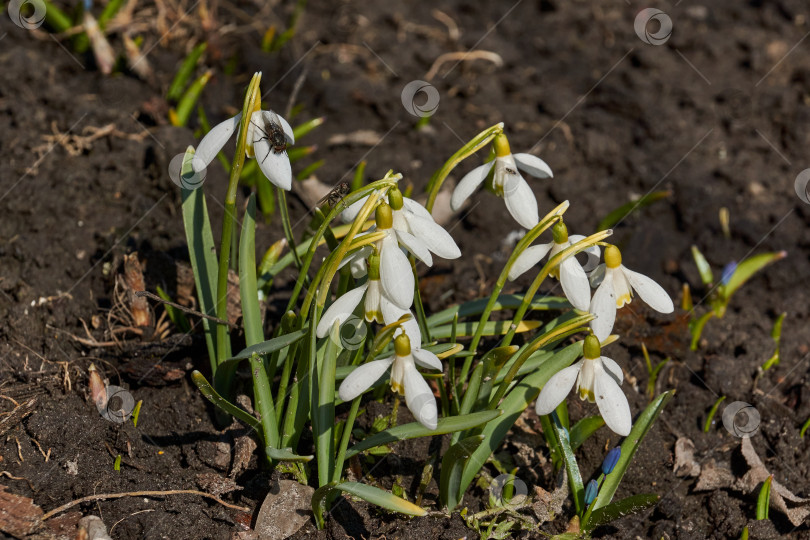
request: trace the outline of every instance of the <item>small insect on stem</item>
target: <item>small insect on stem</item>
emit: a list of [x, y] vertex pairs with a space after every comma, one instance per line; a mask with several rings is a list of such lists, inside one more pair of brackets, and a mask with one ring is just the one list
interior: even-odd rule
[[336, 186], [328, 193], [316, 203], [316, 207], [319, 207], [325, 203], [331, 208], [335, 207], [338, 203], [342, 203], [345, 209], [347, 208], [343, 199], [350, 191], [350, 187], [348, 182], [342, 182]]
[[268, 140], [270, 143], [270, 147], [262, 162], [268, 157], [271, 150], [276, 154], [281, 154], [285, 152], [287, 147], [287, 139], [285, 134], [280, 125], [263, 117], [264, 127], [257, 124], [251, 119], [251, 122], [264, 136], [253, 141], [253, 145], [262, 140]]

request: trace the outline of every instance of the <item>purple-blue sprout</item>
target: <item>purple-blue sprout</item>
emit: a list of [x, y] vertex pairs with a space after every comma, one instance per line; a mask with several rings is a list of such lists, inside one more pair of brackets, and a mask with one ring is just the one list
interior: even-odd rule
[[603, 474], [607, 475], [611, 473], [615, 467], [621, 455], [621, 447], [615, 447], [609, 451], [604, 460], [602, 464], [602, 470]]
[[584, 501], [586, 506], [589, 506], [595, 499], [597, 495], [599, 487], [598, 483], [592, 479], [587, 485], [585, 491], [585, 497]]
[[725, 266], [722, 271], [720, 280], [723, 286], [727, 285], [737, 268], [737, 264], [734, 260]]

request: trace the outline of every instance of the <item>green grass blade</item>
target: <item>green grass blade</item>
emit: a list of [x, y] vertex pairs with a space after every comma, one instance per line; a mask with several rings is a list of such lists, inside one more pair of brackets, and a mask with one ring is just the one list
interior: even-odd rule
[[[461, 318], [480, 315], [486, 307], [490, 298], [481, 298], [448, 308], [432, 315], [427, 318], [427, 323], [430, 328], [451, 323], [456, 313]], [[535, 298], [530, 305], [529, 310], [556, 310], [570, 308], [570, 303], [564, 298], [556, 297]], [[523, 297], [519, 295], [501, 294], [497, 299], [492, 309], [494, 311], [501, 310], [516, 309], [521, 305]]]
[[194, 370], [191, 376], [194, 383], [199, 389], [205, 398], [217, 407], [226, 413], [233, 416], [253, 429], [259, 438], [262, 445], [264, 445], [262, 426], [258, 419], [254, 417], [236, 405], [231, 403], [217, 393], [211, 385], [199, 371]]
[[317, 526], [321, 530], [324, 525], [323, 514], [327, 498], [334, 492], [345, 492], [371, 503], [391, 511], [413, 516], [423, 516], [427, 514], [426, 510], [377, 487], [355, 482], [344, 482], [340, 483], [331, 483], [321, 487], [313, 495], [311, 503]]
[[507, 433], [530, 403], [536, 399], [542, 386], [558, 371], [572, 364], [582, 353], [582, 342], [579, 341], [561, 350], [538, 367], [536, 371], [528, 375], [509, 391], [499, 405], [499, 409], [503, 411], [503, 415], [487, 423], [482, 432], [485, 438], [483, 443], [476, 449], [465, 467], [461, 485], [461, 492], [465, 491], [481, 468], [487, 461], [489, 457], [500, 445]]
[[740, 262], [726, 285], [723, 293], [726, 299], [729, 299], [734, 293], [738, 289], [756, 273], [771, 264], [786, 257], [787, 251], [781, 251], [779, 252], [767, 253], [754, 256]]
[[[489, 321], [484, 324], [483, 331], [479, 334], [482, 336], [498, 336], [505, 335], [510, 329], [511, 321]], [[478, 320], [460, 323], [459, 323], [455, 329], [457, 337], [471, 337], [475, 334], [479, 324]], [[454, 329], [454, 325], [450, 324], [437, 327], [431, 330], [431, 335], [433, 339], [448, 339], [452, 336]], [[542, 321], [521, 321], [514, 333], [521, 333], [536, 329], [542, 325]]]
[[184, 60], [170, 85], [167, 95], [167, 100], [173, 102], [178, 101], [182, 95], [184, 90], [187, 86], [200, 59], [208, 47], [206, 42], [202, 42], [195, 47]]
[[[637, 419], [632, 428], [630, 434], [626, 437], [621, 446], [621, 455], [613, 471], [606, 477], [592, 506], [592, 512], [608, 505], [611, 501], [641, 442], [675, 391], [668, 391], [663, 393], [650, 403]], [[586, 516], [582, 524], [583, 528], [590, 527]]]
[[756, 520], [762, 520], [769, 519], [769, 515], [770, 495], [773, 475], [770, 475], [763, 484], [758, 496], [756, 510]]
[[589, 529], [592, 530], [599, 526], [607, 524], [615, 520], [628, 515], [642, 511], [657, 504], [660, 498], [658, 494], [641, 494], [626, 498], [593, 511], [590, 518], [589, 525]]
[[605, 423], [601, 416], [591, 416], [582, 419], [575, 424], [570, 430], [570, 442], [572, 450], [576, 450], [592, 435], [600, 428], [605, 425]]
[[654, 203], [670, 196], [673, 193], [669, 191], [658, 191], [651, 192], [641, 197], [637, 200], [628, 202], [612, 211], [597, 225], [596, 230], [603, 230], [612, 228], [624, 219], [635, 210], [649, 206]]
[[363, 451], [379, 446], [403, 440], [427, 436], [441, 435], [471, 428], [492, 421], [503, 413], [499, 410], [475, 412], [467, 415], [443, 418], [439, 418], [436, 430], [431, 430], [416, 422], [393, 427], [380, 432], [358, 443], [347, 450], [345, 458], [349, 458]]
[[209, 70], [193, 82], [182, 96], [179, 102], [174, 115], [170, 114], [170, 119], [173, 126], [185, 126], [203, 90], [213, 75], [213, 71]]
[[308, 462], [312, 460], [314, 456], [308, 455], [303, 456], [294, 454], [289, 448], [280, 449], [269, 446], [265, 449], [267, 457], [273, 461], [298, 462]]
[[[183, 333], [187, 333], [191, 331], [191, 326], [184, 312], [169, 304], [165, 304], [164, 307], [171, 322]], [[172, 302], [171, 297], [158, 285], [156, 289], [159, 296], [168, 302]]]
[[475, 435], [464, 439], [453, 445], [445, 452], [442, 461], [439, 486], [439, 497], [441, 505], [449, 511], [453, 511], [461, 501], [460, 487], [464, 466], [474, 450], [478, 447], [483, 440], [483, 435]]
[[[258, 298], [255, 253], [255, 234], [256, 200], [251, 193], [243, 222], [238, 253], [239, 261], [240, 294], [246, 343], [249, 346], [254, 346], [265, 341]], [[265, 440], [268, 446], [277, 446], [279, 437], [273, 396], [262, 355], [256, 353], [250, 356], [251, 372], [253, 384], [255, 407], [261, 420]]]
[[714, 280], [713, 273], [708, 262], [700, 250], [693, 244], [691, 251], [702, 282], [706, 286], [711, 286]]
[[331, 329], [320, 369], [316, 369], [315, 377], [317, 377], [317, 403], [313, 403], [313, 423], [319, 482], [320, 487], [327, 484], [332, 480], [334, 473], [336, 451], [334, 431], [335, 425], [335, 373], [337, 357], [340, 347], [339, 321], [335, 321]]
[[248, 358], [254, 354], [266, 354], [274, 352], [287, 347], [292, 344], [300, 340], [307, 335], [309, 330], [306, 324], [302, 329], [253, 345], [244, 349], [228, 360], [226, 362]]
[[577, 514], [581, 515], [583, 510], [584, 500], [584, 486], [580, 470], [573, 452], [568, 431], [559, 423], [559, 420], [553, 412], [551, 424], [555, 434], [568, 475], [569, 484]]
[[[216, 316], [217, 259], [213, 235], [207, 211], [204, 193], [202, 189], [191, 190], [181, 189], [183, 220], [190, 260], [194, 276], [196, 290], [201, 312], [211, 316]], [[212, 372], [216, 372], [217, 335], [212, 323], [206, 319], [202, 319]], [[190, 146], [184, 158], [184, 170], [193, 155], [193, 150]]]

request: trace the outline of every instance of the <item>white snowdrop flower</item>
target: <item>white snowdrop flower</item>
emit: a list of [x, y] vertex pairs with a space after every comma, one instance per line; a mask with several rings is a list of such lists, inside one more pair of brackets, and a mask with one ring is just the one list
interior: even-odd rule
[[607, 357], [602, 356], [599, 341], [596, 336], [590, 335], [585, 338], [583, 346], [584, 358], [577, 363], [561, 370], [551, 377], [542, 389], [536, 403], [536, 411], [538, 415], [547, 415], [554, 411], [570, 392], [576, 381], [580, 399], [596, 403], [607, 426], [620, 436], [628, 436], [632, 426], [631, 412], [627, 400], [620, 387], [623, 380], [622, 370], [615, 361]]
[[530, 229], [539, 223], [539, 217], [536, 199], [531, 188], [521, 175], [519, 169], [538, 178], [551, 178], [553, 174], [549, 166], [540, 158], [527, 153], [512, 154], [506, 136], [500, 133], [494, 140], [495, 159], [470, 171], [457, 185], [451, 197], [451, 207], [454, 211], [459, 209], [485, 179], [494, 166], [492, 186], [494, 192], [504, 198], [508, 211], [521, 226]]
[[673, 312], [674, 306], [672, 300], [663, 288], [650, 278], [639, 273], [630, 270], [623, 265], [621, 253], [617, 247], [610, 245], [605, 250], [605, 262], [597, 267], [591, 275], [591, 282], [594, 286], [601, 280], [591, 301], [590, 310], [597, 318], [591, 322], [591, 327], [598, 340], [605, 340], [611, 333], [615, 320], [617, 309], [630, 302], [634, 290], [652, 309], [665, 314]]
[[[392, 324], [411, 311], [405, 309], [401, 309], [391, 301], [383, 290], [380, 279], [380, 255], [372, 254], [368, 260], [368, 281], [338, 298], [323, 314], [316, 330], [316, 335], [320, 338], [327, 336], [335, 320], [340, 325], [350, 319], [358, 306], [362, 302], [364, 306], [364, 319], [369, 322], [376, 322], [382, 324]], [[412, 318], [402, 324], [403, 331], [413, 338], [416, 348], [421, 347], [421, 334], [417, 322], [411, 313]]]
[[[271, 183], [285, 190], [290, 190], [292, 183], [292, 171], [286, 149], [288, 144], [294, 144], [294, 137], [292, 128], [284, 118], [272, 111], [257, 110], [251, 114], [246, 140], [246, 157], [255, 157], [261, 170]], [[242, 112], [217, 125], [208, 132], [197, 147], [192, 163], [194, 171], [199, 172], [206, 168], [227, 143], [240, 124]]]
[[407, 406], [419, 423], [431, 430], [436, 429], [438, 417], [436, 402], [431, 388], [416, 368], [417, 364], [423, 367], [442, 371], [442, 365], [437, 356], [431, 352], [411, 345], [411, 341], [406, 333], [402, 333], [394, 339], [395, 354], [389, 358], [372, 361], [355, 368], [341, 384], [338, 391], [339, 397], [344, 401], [351, 401], [369, 388], [390, 368], [390, 381], [392, 389], [399, 394], [404, 394]]
[[[560, 280], [565, 296], [576, 309], [583, 311], [588, 311], [590, 300], [590, 285], [586, 272], [593, 270], [597, 265], [600, 258], [600, 248], [594, 244], [582, 251], [588, 255], [588, 260], [583, 268], [575, 255], [568, 256], [552, 269], [549, 275]], [[523, 251], [515, 261], [508, 275], [509, 280], [514, 280], [534, 266], [547, 254], [550, 259], [565, 249], [586, 238], [580, 235], [568, 235], [567, 227], [562, 221], [558, 221], [552, 229], [553, 241], [546, 244], [532, 246]]]
[[[461, 252], [450, 234], [442, 227], [435, 222], [432, 216], [422, 205], [411, 199], [403, 196], [401, 192], [397, 187], [393, 187], [387, 194], [388, 203], [392, 208], [393, 221], [392, 225], [400, 244], [406, 247], [416, 257], [430, 267], [433, 263], [431, 252], [445, 259], [455, 259], [461, 257]], [[354, 220], [367, 199], [363, 198], [348, 207], [342, 214], [342, 219], [347, 222]]]
[[391, 207], [382, 201], [376, 209], [376, 231], [385, 233], [384, 237], [376, 243], [376, 248], [380, 256], [380, 278], [383, 291], [400, 309], [407, 310], [413, 304], [415, 281], [410, 261], [399, 246], [396, 232], [393, 228], [393, 217]]

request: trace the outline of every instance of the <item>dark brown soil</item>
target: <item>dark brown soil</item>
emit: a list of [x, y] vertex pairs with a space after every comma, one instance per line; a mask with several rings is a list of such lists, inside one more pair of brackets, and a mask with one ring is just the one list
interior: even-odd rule
[[[641, 447], [616, 497], [654, 491], [662, 501], [653, 509], [597, 530], [605, 538], [737, 538], [747, 523], [754, 538], [810, 538], [807, 522], [797, 527], [772, 508], [770, 521], [754, 523], [756, 493], [721, 490], [695, 492], [696, 479], [673, 474], [674, 443], [681, 436], [693, 440], [700, 465], [712, 460], [745, 471], [737, 439], [723, 429], [719, 414], [707, 434], [702, 429], [710, 407], [721, 396], [755, 405], [762, 423], [752, 442], [775, 479], [800, 496], [810, 496], [809, 442], [798, 431], [810, 414], [808, 307], [810, 208], [794, 194], [794, 177], [808, 166], [810, 84], [807, 4], [798, 0], [659, 4], [673, 21], [674, 33], [662, 47], [642, 43], [633, 30], [634, 17], [645, 5], [627, 2], [450, 2], [438, 3], [319, 2], [308, 5], [296, 38], [279, 54], [264, 54], [258, 47], [264, 27], [286, 20], [292, 5], [277, 6], [271, 15], [250, 5], [218, 10], [216, 23], [236, 25], [240, 31], [213, 35], [207, 64], [215, 73], [201, 100], [212, 123], [233, 114], [250, 74], [262, 70], [266, 104], [280, 111], [305, 65], [308, 73], [299, 98], [307, 116], [327, 115], [327, 124], [307, 138], [326, 162], [317, 177], [330, 184], [349, 178], [358, 160], [367, 159], [369, 177], [402, 170], [419, 194], [429, 176], [461, 143], [489, 125], [504, 121], [514, 151], [533, 151], [551, 164], [555, 180], [531, 181], [542, 209], [570, 199], [566, 220], [573, 232], [588, 234], [607, 213], [637, 195], [665, 188], [673, 193], [666, 201], [636, 212], [616, 228], [613, 241], [622, 247], [626, 266], [654, 277], [677, 299], [683, 282], [691, 283], [696, 302], [705, 296], [689, 250], [697, 244], [715, 268], [758, 252], [787, 250], [789, 255], [739, 291], [724, 319], [709, 322], [700, 350], [691, 353], [682, 311], [660, 318], [637, 301], [623, 311], [616, 327], [623, 340], [605, 351], [626, 369], [625, 387], [634, 414], [646, 405], [647, 374], [640, 351], [645, 342], [655, 361], [672, 357], [659, 378], [658, 391], [676, 387], [677, 393]], [[147, 263], [147, 286], [177, 292], [177, 263], [187, 260], [178, 191], [166, 173], [170, 159], [196, 140], [191, 130], [166, 126], [165, 89], [192, 42], [172, 39], [149, 52], [156, 79], [148, 84], [130, 75], [101, 76], [89, 54], [73, 57], [46, 33], [21, 30], [0, 16], [0, 150], [0, 395], [19, 401], [36, 396], [35, 411], [0, 438], [2, 483], [47, 510], [92, 493], [200, 488], [201, 473], [229, 474], [231, 444], [240, 432], [216, 429], [211, 409], [190, 382], [189, 370], [209, 365], [201, 339], [172, 337], [158, 346], [130, 339], [118, 347], [91, 348], [73, 340], [113, 305], [113, 277], [124, 254], [137, 251]], [[429, 311], [472, 298], [491, 287], [508, 253], [503, 238], [517, 228], [498, 199], [481, 193], [470, 213], [448, 225], [464, 254], [463, 262], [440, 261], [424, 274]], [[101, 515], [115, 538], [229, 538], [252, 518], [196, 496], [177, 495], [159, 499], [130, 498], [80, 505], [81, 513]], [[331, 516], [319, 538], [476, 538], [458, 515], [405, 520], [347, 500]], [[408, 81], [423, 78], [437, 56], [472, 49], [498, 53], [502, 67], [485, 60], [446, 63], [432, 81], [442, 98], [438, 109], [424, 130], [401, 105], [400, 92]], [[104, 421], [88, 398], [88, 368], [92, 363], [144, 403], [137, 428]], [[529, 441], [538, 462], [522, 466], [518, 475], [530, 486], [553, 487], [531, 414], [503, 448], [514, 455]], [[412, 494], [433, 440], [396, 446], [399, 461], [385, 466], [377, 480], [389, 488], [398, 474]], [[257, 510], [273, 479], [254, 456], [225, 500]], [[603, 429], [580, 450], [583, 475], [589, 478], [616, 437]], [[204, 185], [217, 232], [227, 177], [215, 164]], [[785, 312], [780, 364], [757, 378], [758, 368], [774, 352], [770, 332], [777, 314]], [[377, 131], [382, 139], [376, 146], [328, 145], [329, 137], [362, 129]], [[67, 134], [85, 135], [111, 123], [116, 130], [69, 154]], [[283, 236], [277, 218], [257, 231], [262, 248]], [[473, 510], [483, 508], [487, 493], [474, 487], [464, 501]], [[457, 40], [431, 13], [438, 8], [459, 26]], [[594, 407], [571, 400], [572, 418], [595, 413]], [[717, 213], [729, 209], [731, 237], [724, 238]], [[573, 512], [568, 512], [544, 530], [560, 533]], [[306, 207], [291, 196], [293, 218], [303, 217]], [[282, 292], [290, 287], [291, 273], [275, 283]], [[425, 503], [436, 502], [435, 481], [425, 495]], [[194, 11], [180, 28], [200, 24]], [[117, 454], [124, 455], [120, 472], [112, 469]], [[279, 307], [270, 306], [269, 321], [277, 320]], [[310, 524], [298, 536], [315, 533]]]

